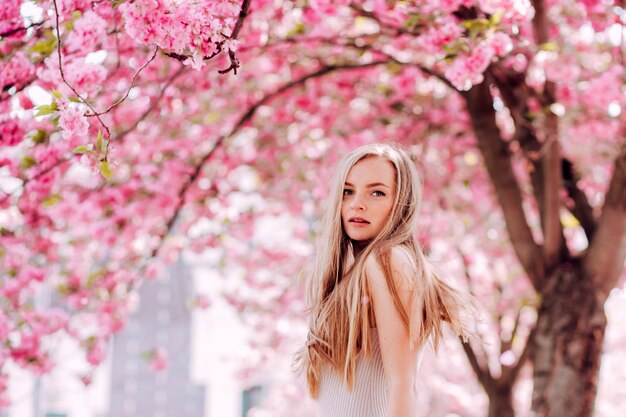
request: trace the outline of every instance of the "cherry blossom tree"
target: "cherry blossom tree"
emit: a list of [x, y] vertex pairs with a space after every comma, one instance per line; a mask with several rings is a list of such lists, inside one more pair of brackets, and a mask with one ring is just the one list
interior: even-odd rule
[[[394, 140], [416, 153], [426, 188], [419, 239], [449, 275], [489, 302], [488, 350], [477, 344], [463, 346], [471, 367], [489, 399], [490, 416], [514, 416], [513, 387], [529, 358], [534, 370], [532, 408], [539, 416], [590, 416], [593, 410], [605, 328], [604, 302], [623, 277], [626, 248], [626, 158], [624, 150], [624, 6], [614, 1], [537, 0], [311, 1], [228, 0], [212, 1], [162, 0], [106, 1], [66, 0], [8, 1], [0, 4], [0, 227], [0, 305], [0, 371], [8, 361], [41, 374], [55, 366], [45, 345], [47, 335], [64, 332], [82, 343], [87, 361], [95, 367], [104, 359], [107, 339], [124, 326], [132, 293], [184, 250], [219, 249], [219, 266], [238, 270], [237, 282], [223, 295], [261, 335], [255, 343], [279, 351], [292, 340], [289, 322], [300, 323], [304, 306], [300, 289], [293, 284], [311, 254], [310, 243], [330, 169], [344, 152], [366, 142]], [[272, 230], [275, 218], [284, 220], [284, 230]], [[253, 368], [272, 359], [262, 355]]]

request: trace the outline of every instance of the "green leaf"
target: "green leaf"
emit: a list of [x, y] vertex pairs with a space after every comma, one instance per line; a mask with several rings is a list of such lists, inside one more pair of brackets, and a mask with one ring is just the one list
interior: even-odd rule
[[558, 52], [559, 50], [559, 45], [552, 41], [549, 41], [539, 45], [539, 50], [543, 51], [554, 52]]
[[32, 141], [36, 144], [42, 144], [46, 142], [48, 138], [48, 133], [45, 131], [40, 129], [35, 132], [31, 138]]
[[490, 24], [489, 20], [482, 18], [478, 18], [480, 19], [467, 20], [462, 23], [463, 27], [465, 27], [470, 33], [470, 38], [475, 38], [479, 34], [488, 28], [489, 28]]
[[109, 179], [113, 174], [113, 172], [108, 161], [102, 161], [100, 164], [100, 171], [102, 175], [105, 179]]
[[56, 48], [56, 43], [57, 45], [56, 39], [52, 34], [51, 30], [49, 37], [47, 36], [48, 39], [36, 42], [36, 43], [28, 49], [32, 52], [38, 53], [44, 56], [48, 56], [52, 54]]
[[58, 99], [58, 98], [62, 98], [63, 97], [62, 93], [61, 93], [58, 91], [54, 89], [53, 90], [52, 88], [51, 93], [54, 97]]
[[102, 277], [103, 275], [104, 277], [105, 271], [101, 269], [100, 270], [93, 272], [89, 274], [86, 283], [86, 287], [91, 289], [94, 285], [97, 279]]
[[108, 147], [109, 142], [108, 140], [104, 140], [103, 137], [102, 131], [99, 130], [98, 133], [95, 147], [97, 152], [105, 153]]
[[90, 145], [80, 145], [73, 149], [73, 153], [76, 154], [84, 154], [91, 153], [93, 152]]
[[26, 170], [36, 165], [37, 165], [37, 160], [31, 156], [27, 155], [22, 158], [20, 165], [22, 170]]
[[37, 113], [34, 115], [37, 117], [42, 116], [49, 115], [57, 111], [58, 110], [57, 105], [55, 100], [51, 104], [47, 105], [42, 105], [37, 107]]
[[287, 33], [287, 37], [293, 37], [295, 36], [304, 34], [306, 31], [306, 27], [303, 23], [299, 22], [296, 22], [294, 28]]
[[59, 195], [58, 194], [54, 194], [45, 199], [42, 204], [43, 204], [44, 207], [51, 207], [55, 205], [61, 201], [61, 199]]
[[77, 19], [81, 17], [82, 17], [82, 12], [77, 10], [72, 12], [72, 19], [76, 20]]
[[504, 15], [503, 11], [499, 10], [501, 11], [496, 11], [495, 13], [490, 16], [489, 21], [490, 26], [498, 26], [500, 23]]

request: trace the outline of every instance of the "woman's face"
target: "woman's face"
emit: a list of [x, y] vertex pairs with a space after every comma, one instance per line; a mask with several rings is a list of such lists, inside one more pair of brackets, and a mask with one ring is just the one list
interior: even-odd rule
[[365, 243], [378, 235], [384, 226], [391, 212], [395, 194], [395, 171], [391, 162], [384, 158], [376, 156], [371, 156], [363, 159], [356, 163], [349, 171], [344, 186], [341, 214], [343, 227], [350, 239], [358, 242]]

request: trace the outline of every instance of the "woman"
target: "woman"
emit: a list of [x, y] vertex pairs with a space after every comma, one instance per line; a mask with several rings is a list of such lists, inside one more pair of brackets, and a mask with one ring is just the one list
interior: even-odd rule
[[305, 370], [310, 393], [317, 401], [319, 417], [414, 417], [416, 412], [418, 351], [429, 338], [436, 349], [442, 336], [442, 322], [447, 322], [458, 335], [467, 335], [465, 324], [461, 320], [461, 313], [467, 306], [472, 312], [472, 303], [438, 278], [415, 240], [417, 214], [421, 199], [421, 183], [409, 152], [396, 145], [374, 144], [356, 149], [341, 160], [329, 196], [313, 270], [308, 283], [310, 325], [307, 343], [298, 356], [301, 367]]

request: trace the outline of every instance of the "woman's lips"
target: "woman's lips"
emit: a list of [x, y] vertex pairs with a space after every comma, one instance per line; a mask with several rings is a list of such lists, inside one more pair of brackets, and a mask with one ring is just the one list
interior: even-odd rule
[[353, 218], [349, 218], [348, 222], [353, 224], [357, 226], [362, 226], [370, 224], [370, 222], [362, 218], [358, 218], [357, 217]]

